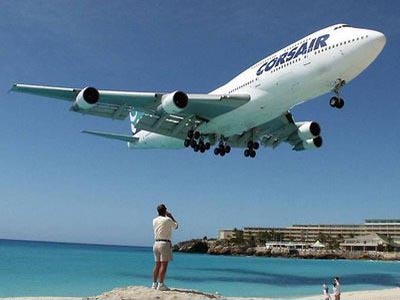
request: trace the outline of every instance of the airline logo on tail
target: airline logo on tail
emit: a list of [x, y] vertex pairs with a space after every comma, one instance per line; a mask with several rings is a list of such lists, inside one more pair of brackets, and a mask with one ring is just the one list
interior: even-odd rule
[[327, 46], [326, 42], [330, 36], [328, 33], [317, 38], [312, 39], [310, 42], [305, 42], [299, 47], [295, 47], [288, 52], [286, 52], [279, 56], [263, 64], [257, 71], [256, 75], [261, 75], [264, 71], [268, 71], [284, 63], [296, 58], [300, 55], [303, 55], [314, 50]]

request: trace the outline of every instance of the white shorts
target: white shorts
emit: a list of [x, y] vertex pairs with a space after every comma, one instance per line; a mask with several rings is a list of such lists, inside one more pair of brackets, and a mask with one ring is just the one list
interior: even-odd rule
[[172, 247], [171, 243], [162, 241], [156, 241], [153, 246], [153, 251], [155, 262], [168, 262], [173, 260], [172, 249]]

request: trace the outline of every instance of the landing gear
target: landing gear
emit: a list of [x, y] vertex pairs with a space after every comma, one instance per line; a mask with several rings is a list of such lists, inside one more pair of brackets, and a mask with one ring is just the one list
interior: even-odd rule
[[206, 151], [210, 149], [211, 145], [208, 141], [206, 142], [205, 142], [203, 137], [200, 132], [196, 131], [192, 130], [188, 130], [187, 137], [184, 141], [184, 145], [186, 148], [191, 147], [195, 152], [199, 152], [203, 153]]
[[245, 157], [249, 157], [254, 158], [256, 156], [256, 152], [255, 150], [259, 149], [260, 144], [257, 142], [249, 141], [247, 144], [247, 149], [244, 150], [244, 155]]
[[330, 99], [329, 104], [332, 108], [333, 107], [340, 109], [343, 108], [344, 104], [344, 100], [341, 98], [339, 93], [341, 88], [345, 85], [346, 82], [345, 81], [341, 79], [337, 79], [335, 86], [333, 90], [333, 92], [337, 95]]
[[229, 154], [231, 150], [231, 146], [227, 144], [223, 137], [221, 137], [221, 139], [218, 144], [218, 148], [217, 146], [214, 150], [214, 154], [217, 155], [224, 156], [225, 154]]
[[344, 100], [341, 98], [339, 98], [335, 96], [331, 98], [329, 102], [330, 106], [333, 107], [340, 109], [343, 108], [344, 104]]

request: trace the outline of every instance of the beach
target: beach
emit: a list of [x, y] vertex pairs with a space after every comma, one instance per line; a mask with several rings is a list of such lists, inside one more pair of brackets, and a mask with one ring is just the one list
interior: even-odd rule
[[[308, 297], [294, 298], [269, 298], [225, 297], [222, 295], [205, 293], [198, 291], [185, 289], [171, 288], [171, 291], [162, 292], [143, 286], [128, 286], [130, 287], [116, 288], [111, 291], [103, 293], [100, 295], [88, 297], [14, 297], [0, 298], [2, 300], [79, 300], [104, 300], [108, 299], [119, 300], [189, 300], [211, 299], [230, 300], [318, 300], [322, 299], [322, 295], [317, 295]], [[346, 300], [400, 300], [400, 287], [396, 288], [386, 289], [380, 290], [362, 291], [346, 292], [342, 293], [341, 299]]]

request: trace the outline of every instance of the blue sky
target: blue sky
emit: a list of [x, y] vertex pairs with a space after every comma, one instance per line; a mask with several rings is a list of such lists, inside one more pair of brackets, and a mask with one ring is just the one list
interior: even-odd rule
[[[396, 1], [334, 1], [172, 1], [0, 1], [0, 89], [3, 93], [0, 111], [0, 238], [47, 240], [114, 244], [149, 245], [153, 242], [151, 223], [157, 203], [165, 202], [182, 226], [175, 234], [175, 241], [204, 236], [216, 236], [218, 229], [248, 226], [286, 226], [296, 223], [362, 223], [365, 218], [400, 218], [400, 139], [399, 96], [400, 3]], [[344, 88], [345, 108], [340, 111], [328, 106], [329, 94], [292, 109], [296, 120], [315, 120], [321, 124], [324, 146], [316, 151], [293, 152], [289, 146], [283, 145], [274, 150], [262, 148], [254, 160], [244, 158], [240, 149], [223, 158], [214, 156], [211, 152], [203, 155], [186, 150], [130, 150], [122, 143], [79, 134], [81, 129], [89, 129], [129, 133], [129, 121], [114, 121], [71, 113], [66, 102], [7, 92], [14, 82], [80, 87], [91, 85], [99, 88], [144, 91], [171, 91], [179, 89], [189, 92], [207, 92], [224, 83], [263, 57], [314, 31], [338, 23], [348, 23], [354, 26], [379, 30], [387, 35], [387, 45], [376, 61], [363, 73]]]

